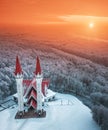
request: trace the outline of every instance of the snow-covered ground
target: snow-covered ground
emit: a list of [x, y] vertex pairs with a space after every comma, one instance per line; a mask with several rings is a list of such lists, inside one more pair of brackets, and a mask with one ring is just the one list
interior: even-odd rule
[[19, 120], [14, 119], [17, 110], [17, 106], [14, 107], [16, 108], [10, 108], [0, 112], [0, 130], [100, 130], [100, 129], [97, 125], [92, 118], [92, 115], [90, 109], [87, 107], [75, 97], [70, 95], [64, 94], [58, 94], [58, 92], [56, 96], [57, 100], [50, 102], [48, 102], [45, 104], [45, 108], [47, 113], [46, 118], [42, 118], [24, 119]]

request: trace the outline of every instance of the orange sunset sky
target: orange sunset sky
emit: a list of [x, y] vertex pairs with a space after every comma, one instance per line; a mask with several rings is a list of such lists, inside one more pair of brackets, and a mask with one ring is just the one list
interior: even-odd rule
[[0, 0], [0, 23], [3, 24], [55, 24], [71, 22], [75, 21], [88, 20], [99, 20], [108, 21], [108, 0], [67, 0]]

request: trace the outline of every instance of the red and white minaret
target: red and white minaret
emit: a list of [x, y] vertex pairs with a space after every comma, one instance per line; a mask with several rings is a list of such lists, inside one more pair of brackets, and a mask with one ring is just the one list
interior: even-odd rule
[[37, 57], [36, 65], [36, 69], [34, 73], [35, 73], [36, 82], [37, 92], [37, 113], [42, 113], [42, 83], [43, 77], [41, 69], [40, 62], [39, 58]]
[[24, 109], [23, 96], [23, 74], [22, 70], [18, 56], [16, 58], [16, 62], [15, 75], [17, 87], [18, 101], [18, 112], [23, 113]]

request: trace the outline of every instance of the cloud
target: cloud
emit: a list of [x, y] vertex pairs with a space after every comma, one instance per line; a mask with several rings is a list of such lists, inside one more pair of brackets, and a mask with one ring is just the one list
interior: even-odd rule
[[66, 15], [62, 16], [58, 16], [58, 18], [66, 22], [71, 22], [69, 23], [74, 22], [82, 22], [87, 21], [85, 22], [90, 21], [97, 21], [104, 22], [108, 22], [108, 17], [102, 17], [92, 16], [78, 15]]

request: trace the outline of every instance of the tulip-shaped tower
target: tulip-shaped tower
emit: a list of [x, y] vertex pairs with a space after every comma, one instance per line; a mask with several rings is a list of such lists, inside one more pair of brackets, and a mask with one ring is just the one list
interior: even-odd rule
[[36, 80], [37, 94], [37, 108], [36, 112], [42, 114], [43, 109], [42, 108], [42, 82], [43, 78], [41, 70], [40, 61], [38, 57], [37, 56], [36, 68], [35, 73], [34, 71]]
[[23, 114], [24, 110], [23, 95], [23, 74], [22, 70], [18, 56], [16, 58], [16, 64], [15, 75], [17, 88], [18, 100], [18, 112], [21, 114]]

